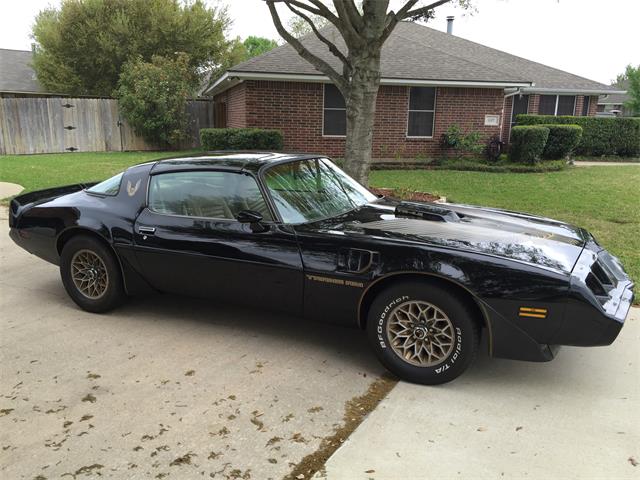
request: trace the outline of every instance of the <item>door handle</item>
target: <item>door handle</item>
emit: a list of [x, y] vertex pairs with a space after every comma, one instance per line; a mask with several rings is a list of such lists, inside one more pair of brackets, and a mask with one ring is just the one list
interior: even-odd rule
[[142, 226], [138, 227], [138, 232], [141, 234], [154, 234], [156, 229], [155, 227], [151, 227]]

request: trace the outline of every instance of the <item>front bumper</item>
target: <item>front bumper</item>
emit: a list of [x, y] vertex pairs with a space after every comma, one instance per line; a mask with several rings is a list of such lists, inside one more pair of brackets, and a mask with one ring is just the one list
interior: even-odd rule
[[605, 250], [594, 251], [586, 248], [579, 258], [572, 273], [570, 287], [570, 297], [565, 313], [565, 319], [561, 328], [554, 337], [554, 343], [579, 346], [599, 346], [610, 345], [617, 337], [623, 326], [634, 299], [633, 284], [618, 260]]

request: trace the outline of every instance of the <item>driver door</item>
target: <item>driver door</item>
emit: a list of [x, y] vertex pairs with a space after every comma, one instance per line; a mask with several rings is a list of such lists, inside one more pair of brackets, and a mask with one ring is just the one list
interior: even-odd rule
[[[193, 296], [213, 298], [300, 314], [302, 310], [303, 273], [299, 250], [293, 231], [273, 223], [271, 213], [253, 176], [242, 172], [230, 171], [203, 170], [199, 171], [165, 172], [150, 176], [147, 206], [136, 219], [134, 236], [136, 255], [146, 278], [152, 286], [160, 291]], [[263, 229], [254, 229], [251, 225], [237, 221], [236, 216], [243, 210], [258, 211], [263, 217]]]

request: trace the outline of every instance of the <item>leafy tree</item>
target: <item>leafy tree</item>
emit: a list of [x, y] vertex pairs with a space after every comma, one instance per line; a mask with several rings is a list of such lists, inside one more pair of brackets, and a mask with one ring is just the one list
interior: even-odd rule
[[187, 102], [199, 84], [199, 76], [195, 74], [188, 55], [184, 53], [178, 53], [170, 57], [154, 55], [149, 63], [139, 57], [124, 64], [116, 92], [121, 112], [137, 133], [151, 143], [161, 146], [175, 146], [187, 136], [188, 118], [186, 107]]
[[230, 41], [227, 53], [221, 63], [210, 70], [209, 75], [211, 80], [217, 79], [225, 71], [231, 67], [248, 59], [247, 50], [243, 41], [238, 36], [236, 38]]
[[65, 93], [110, 96], [116, 86], [124, 64], [133, 59], [151, 60], [154, 55], [170, 56], [177, 52], [188, 53], [189, 66], [194, 69], [211, 69], [225, 62], [233, 45], [224, 38], [230, 21], [224, 8], [208, 8], [202, 0], [183, 3], [177, 0], [63, 0], [59, 8], [50, 7], [40, 12], [36, 18], [32, 34], [37, 43], [34, 65], [39, 80], [48, 90]]
[[250, 36], [244, 40], [243, 45], [246, 51], [246, 59], [248, 59], [260, 55], [269, 51], [278, 46], [278, 43], [274, 40], [262, 37]]
[[634, 68], [631, 64], [626, 67], [625, 73], [618, 75], [614, 83], [614, 85], [627, 91], [630, 98], [624, 105], [626, 109], [628, 109], [631, 115], [640, 115], [640, 65]]
[[[300, 38], [308, 34], [312, 33], [312, 29], [310, 25], [304, 18], [293, 15], [289, 20], [287, 26], [290, 33], [296, 38]], [[328, 23], [327, 19], [319, 15], [310, 15], [310, 19], [315, 26], [319, 29], [325, 27]]]
[[[354, 0], [333, 0], [333, 10], [321, 0], [265, 0], [278, 33], [306, 60], [331, 80], [341, 92], [345, 100], [347, 121], [345, 151], [345, 170], [361, 183], [366, 185], [372, 159], [372, 145], [376, 98], [380, 82], [380, 63], [382, 47], [398, 23], [404, 20], [427, 20], [433, 18], [435, 7], [454, 1], [464, 8], [470, 8], [470, 0], [445, 0], [431, 1], [428, 5], [420, 6], [420, 0], [404, 0], [397, 5], [401, 8], [389, 10], [390, 0], [363, 0], [361, 10]], [[341, 68], [337, 69], [310, 51], [283, 25], [276, 5], [284, 5], [295, 15], [305, 21], [313, 33], [340, 62]], [[336, 31], [343, 41], [346, 48], [339, 48], [314, 22], [314, 18], [322, 18]]]

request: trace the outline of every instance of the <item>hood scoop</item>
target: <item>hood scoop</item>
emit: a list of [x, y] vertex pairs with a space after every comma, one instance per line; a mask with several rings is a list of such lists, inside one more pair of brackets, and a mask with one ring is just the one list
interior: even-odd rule
[[454, 211], [431, 204], [408, 202], [402, 202], [395, 207], [395, 217], [416, 218], [433, 221], [453, 223], [460, 222], [461, 216]]

